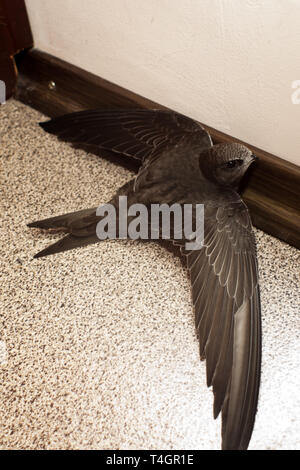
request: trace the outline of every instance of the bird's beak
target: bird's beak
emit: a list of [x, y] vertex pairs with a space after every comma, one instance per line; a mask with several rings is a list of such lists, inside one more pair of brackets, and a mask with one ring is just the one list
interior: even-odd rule
[[247, 164], [247, 168], [248, 167], [254, 163], [258, 161], [258, 157], [254, 154], [252, 153], [249, 157]]
[[258, 157], [254, 154], [253, 153], [249, 155], [245, 162], [246, 168], [247, 168], [254, 163], [258, 161]]

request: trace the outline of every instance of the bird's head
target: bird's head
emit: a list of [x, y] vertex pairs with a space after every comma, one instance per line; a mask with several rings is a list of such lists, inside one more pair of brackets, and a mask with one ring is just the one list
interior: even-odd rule
[[237, 143], [226, 143], [224, 144], [218, 144], [203, 152], [200, 157], [199, 162], [200, 168], [206, 178], [221, 186], [236, 188], [238, 187], [244, 175], [251, 163], [258, 158], [244, 145]]

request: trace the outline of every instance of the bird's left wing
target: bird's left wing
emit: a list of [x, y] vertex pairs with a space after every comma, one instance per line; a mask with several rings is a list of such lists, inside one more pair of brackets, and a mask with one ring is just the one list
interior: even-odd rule
[[223, 207], [205, 208], [205, 227], [204, 246], [200, 250], [188, 251], [182, 250], [186, 257], [191, 279], [196, 328], [200, 343], [200, 354], [202, 359], [206, 359], [207, 367], [207, 386], [213, 386], [214, 400], [214, 418], [222, 411], [222, 449], [247, 449], [253, 429], [257, 404], [260, 379], [261, 347], [261, 327], [259, 290], [255, 241], [249, 214], [245, 204], [240, 200]]
[[149, 157], [174, 147], [183, 140], [194, 142], [200, 151], [210, 147], [212, 142], [208, 132], [196, 121], [175, 112], [160, 110], [134, 109], [124, 109], [106, 110], [97, 109], [77, 112], [64, 115], [45, 122], [40, 123], [41, 127], [48, 132], [56, 135], [62, 140], [73, 143], [89, 145], [131, 157], [142, 162]]

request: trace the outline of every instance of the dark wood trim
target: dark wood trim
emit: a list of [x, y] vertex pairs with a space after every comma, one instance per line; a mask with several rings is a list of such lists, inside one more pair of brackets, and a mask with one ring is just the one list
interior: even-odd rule
[[0, 75], [0, 79], [4, 81], [6, 86], [6, 95], [8, 99], [16, 91], [17, 75], [17, 70], [14, 59], [14, 55], [24, 49], [33, 46], [33, 40], [30, 27], [25, 5], [24, 0], [0, 0]]
[[[32, 49], [21, 56], [18, 61], [19, 75], [17, 94], [18, 99], [51, 117], [78, 110], [93, 108], [108, 108], [115, 107], [165, 109], [165, 107], [74, 66], [38, 50]], [[300, 248], [300, 167], [246, 143], [259, 158], [259, 162], [249, 172], [247, 184], [243, 191], [243, 196], [250, 210], [254, 225], [268, 233], [277, 237], [292, 245]], [[203, 124], [210, 132], [214, 143], [239, 141], [239, 140], [222, 133]]]

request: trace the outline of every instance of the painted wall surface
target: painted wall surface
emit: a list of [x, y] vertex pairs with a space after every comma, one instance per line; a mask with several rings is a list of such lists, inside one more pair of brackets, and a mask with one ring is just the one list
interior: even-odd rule
[[300, 165], [300, 0], [84, 0], [26, 0], [36, 47], [83, 68], [113, 82], [272, 153]]

